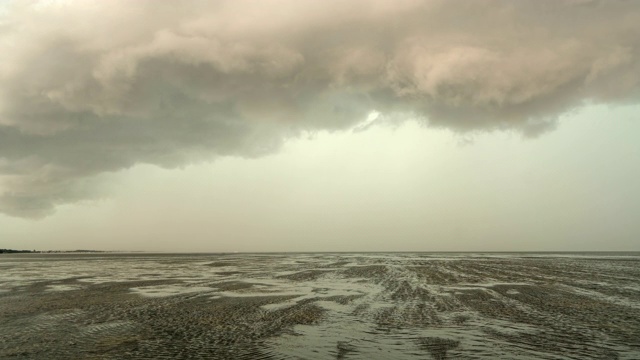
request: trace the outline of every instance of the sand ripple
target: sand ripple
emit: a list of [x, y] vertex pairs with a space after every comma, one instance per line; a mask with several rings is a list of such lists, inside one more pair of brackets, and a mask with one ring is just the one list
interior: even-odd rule
[[640, 359], [640, 255], [615, 256], [592, 254], [573, 255], [491, 254], [312, 254], [154, 255], [142, 254], [44, 255], [0, 256], [0, 358], [27, 359], [469, 359]]

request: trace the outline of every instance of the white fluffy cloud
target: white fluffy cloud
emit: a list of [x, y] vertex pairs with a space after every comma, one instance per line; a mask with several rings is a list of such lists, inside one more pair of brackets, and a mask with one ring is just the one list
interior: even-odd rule
[[35, 218], [51, 213], [56, 205], [93, 197], [99, 192], [89, 181], [95, 175], [144, 163], [170, 167], [222, 155], [256, 156], [276, 150], [282, 141], [305, 130], [348, 128], [365, 119], [372, 109], [389, 118], [416, 117], [429, 124], [459, 131], [509, 129], [532, 135], [552, 127], [557, 116], [586, 102], [637, 102], [640, 98], [640, 3], [632, 1], [450, 1], [363, 1], [197, 1], [166, 2], [150, 1], [60, 1], [8, 3], [0, 16], [0, 213]]

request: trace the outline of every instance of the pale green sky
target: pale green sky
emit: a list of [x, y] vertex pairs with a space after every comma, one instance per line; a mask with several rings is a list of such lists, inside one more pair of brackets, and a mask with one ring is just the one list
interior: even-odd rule
[[78, 249], [184, 251], [405, 251], [640, 250], [640, 188], [637, 183], [640, 178], [640, 106], [590, 106], [562, 117], [557, 129], [530, 140], [510, 131], [459, 135], [446, 130], [421, 127], [412, 121], [396, 128], [378, 124], [363, 132], [321, 132], [309, 138], [290, 140], [279, 153], [254, 160], [231, 157], [170, 170], [144, 165], [100, 177], [109, 187], [109, 197], [102, 200], [61, 206], [55, 214], [40, 221], [0, 216], [0, 247], [36, 249]]

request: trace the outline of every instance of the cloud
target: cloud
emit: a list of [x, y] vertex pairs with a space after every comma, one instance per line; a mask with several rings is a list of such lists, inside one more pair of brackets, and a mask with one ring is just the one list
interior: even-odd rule
[[461, 131], [506, 129], [533, 135], [553, 127], [557, 116], [587, 102], [638, 102], [640, 94], [640, 3], [629, 1], [439, 1], [364, 1], [197, 1], [161, 2], [149, 1], [83, 1], [10, 2], [0, 14], [0, 213], [25, 217], [41, 217], [53, 212], [56, 205], [89, 199], [101, 192], [91, 181], [97, 174], [124, 169], [140, 163], [171, 167], [224, 155], [253, 157], [276, 151], [283, 141], [304, 131], [350, 129], [376, 110], [382, 118], [417, 118], [430, 125]]

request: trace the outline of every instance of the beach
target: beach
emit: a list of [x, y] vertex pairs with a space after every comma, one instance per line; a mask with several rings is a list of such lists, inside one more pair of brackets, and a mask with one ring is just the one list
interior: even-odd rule
[[341, 253], [199, 254], [97, 253], [93, 254], [5, 254], [0, 257], [0, 359], [636, 359], [640, 358], [640, 253]]

